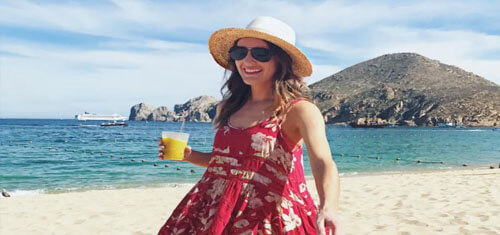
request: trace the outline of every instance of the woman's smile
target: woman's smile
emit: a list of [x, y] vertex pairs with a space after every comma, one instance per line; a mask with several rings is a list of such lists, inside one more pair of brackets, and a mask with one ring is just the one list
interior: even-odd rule
[[245, 73], [250, 74], [254, 74], [258, 73], [262, 71], [261, 69], [248, 69], [246, 68], [244, 69]]

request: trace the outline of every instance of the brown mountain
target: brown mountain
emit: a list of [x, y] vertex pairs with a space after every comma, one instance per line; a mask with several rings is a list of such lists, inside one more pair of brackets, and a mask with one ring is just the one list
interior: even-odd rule
[[352, 66], [309, 86], [312, 98], [320, 108], [327, 123], [345, 124], [369, 121], [366, 123], [386, 123], [400, 125], [435, 125], [439, 123], [452, 123], [457, 125], [478, 126], [500, 126], [500, 86], [479, 76], [454, 66], [444, 64], [414, 53], [395, 53], [381, 56]]

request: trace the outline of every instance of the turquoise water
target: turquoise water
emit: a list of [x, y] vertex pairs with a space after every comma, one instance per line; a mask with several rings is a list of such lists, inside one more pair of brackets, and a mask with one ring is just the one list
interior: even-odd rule
[[[181, 123], [149, 122], [130, 122], [128, 127], [101, 127], [99, 122], [81, 122], [73, 120], [17, 119], [0, 119], [0, 187], [15, 193], [48, 193], [100, 189], [151, 186], [179, 183], [195, 182], [203, 173], [204, 169], [184, 162], [161, 161], [157, 159], [157, 139], [163, 130], [177, 131]], [[452, 128], [404, 127], [377, 129], [355, 129], [348, 127], [327, 125], [327, 135], [332, 151], [332, 155], [342, 175], [363, 174], [369, 173], [464, 168], [463, 163], [469, 168], [496, 166], [500, 163], [500, 130], [494, 132], [492, 128]], [[186, 123], [184, 130], [190, 134], [189, 144], [196, 150], [210, 152], [214, 131], [208, 123]], [[311, 174], [306, 151], [304, 162], [307, 175]]]

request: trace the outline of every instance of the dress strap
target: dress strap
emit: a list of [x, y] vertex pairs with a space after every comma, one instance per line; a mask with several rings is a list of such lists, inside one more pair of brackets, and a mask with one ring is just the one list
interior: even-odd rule
[[292, 100], [290, 103], [289, 101], [288, 108], [291, 108], [292, 105], [301, 101], [305, 101], [305, 99], [303, 98], [299, 98], [299, 99]]

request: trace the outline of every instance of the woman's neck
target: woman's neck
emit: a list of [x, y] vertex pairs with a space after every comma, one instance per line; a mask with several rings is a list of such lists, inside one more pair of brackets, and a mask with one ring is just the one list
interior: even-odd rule
[[252, 87], [251, 90], [251, 94], [249, 98], [249, 101], [253, 102], [257, 102], [272, 101], [274, 98], [273, 92], [271, 87], [263, 89], [259, 89]]

